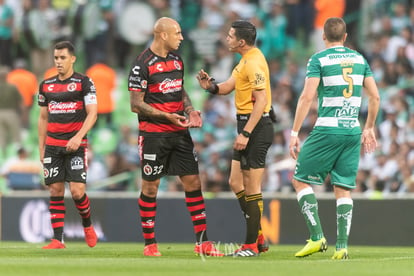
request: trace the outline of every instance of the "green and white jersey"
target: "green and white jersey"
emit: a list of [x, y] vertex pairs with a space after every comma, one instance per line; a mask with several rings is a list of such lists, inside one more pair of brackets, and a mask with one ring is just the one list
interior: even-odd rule
[[360, 124], [358, 118], [361, 105], [361, 96], [365, 77], [372, 76], [371, 70], [365, 58], [359, 53], [343, 46], [338, 46], [326, 49], [314, 54], [308, 61], [306, 77], [309, 78], [315, 77], [320, 79], [320, 83], [318, 87], [318, 118], [314, 127], [314, 132], [322, 132], [326, 134], [343, 134], [352, 135], [361, 133]]

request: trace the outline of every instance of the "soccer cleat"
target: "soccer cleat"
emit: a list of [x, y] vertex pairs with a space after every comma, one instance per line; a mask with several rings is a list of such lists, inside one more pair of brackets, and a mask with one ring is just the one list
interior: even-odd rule
[[325, 238], [321, 238], [321, 239], [316, 241], [308, 240], [307, 239], [307, 243], [302, 250], [298, 251], [295, 255], [295, 257], [305, 257], [317, 252], [325, 252], [327, 249], [328, 248], [326, 239]]
[[42, 247], [42, 249], [62, 249], [66, 248], [64, 244], [58, 240], [56, 239], [51, 239], [51, 242], [47, 245]]
[[259, 251], [257, 247], [257, 243], [253, 243], [255, 244], [244, 244], [232, 254], [229, 256], [238, 257], [255, 257], [259, 256]]
[[261, 253], [267, 252], [269, 249], [269, 245], [265, 238], [263, 234], [261, 234], [258, 236], [257, 243], [258, 252]]
[[201, 243], [196, 243], [194, 249], [194, 253], [195, 251], [196, 255], [201, 255], [210, 256], [221, 257], [225, 255], [217, 249], [212, 241], [205, 241]]
[[98, 238], [97, 237], [96, 233], [93, 227], [94, 226], [88, 226], [90, 227], [85, 227], [84, 230], [85, 236], [85, 240], [88, 246], [90, 247], [94, 247], [97, 243]]
[[147, 245], [144, 248], [144, 253], [143, 251], [144, 256], [151, 256], [158, 257], [163, 255], [158, 251], [158, 249], [157, 244], [155, 243]]
[[348, 252], [346, 248], [342, 248], [344, 249], [339, 249], [335, 250], [334, 255], [333, 254], [332, 259], [349, 259], [349, 257]]

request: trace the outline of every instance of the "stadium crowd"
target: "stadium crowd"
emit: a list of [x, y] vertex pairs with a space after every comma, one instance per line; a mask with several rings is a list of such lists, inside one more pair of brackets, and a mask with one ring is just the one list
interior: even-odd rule
[[[143, 1], [121, 0], [0, 0], [0, 65], [9, 68], [9, 75], [21, 75], [8, 82], [19, 84], [24, 76], [39, 81], [52, 73], [46, 73], [53, 65], [51, 50], [55, 42], [66, 38], [76, 43], [81, 60], [76, 71], [107, 77], [94, 78], [98, 92], [98, 103], [102, 105], [98, 122], [92, 133], [88, 176], [91, 188], [107, 178], [125, 172], [134, 172], [139, 168], [137, 119], [130, 111], [126, 71], [139, 51], [148, 41], [139, 44], [133, 43], [119, 26], [124, 11], [138, 3], [149, 5], [155, 18], [169, 16], [179, 20], [185, 40], [180, 51], [186, 65], [186, 89], [195, 104], [202, 112], [204, 123], [203, 128], [191, 130], [199, 157], [201, 178], [207, 192], [229, 191], [228, 180], [236, 120], [232, 95], [224, 97], [214, 97], [200, 90], [195, 79], [196, 72], [203, 67], [218, 81], [229, 75], [238, 57], [231, 54], [226, 47], [225, 38], [229, 23], [239, 18], [249, 20], [258, 27], [258, 46], [266, 56], [270, 68], [273, 104], [278, 120], [275, 126], [274, 142], [269, 151], [263, 192], [292, 192], [291, 178], [295, 163], [289, 156], [287, 145], [297, 100], [303, 87], [307, 60], [313, 51], [320, 49], [321, 27], [326, 17], [333, 16], [343, 17], [349, 26], [347, 46], [363, 53], [371, 66], [381, 94], [381, 113], [377, 125], [379, 145], [376, 154], [362, 155], [358, 180], [358, 191], [370, 198], [383, 198], [390, 194], [400, 195], [414, 191], [414, 25], [414, 5], [410, 0], [311, 0], [198, 0], [151, 0]], [[17, 86], [22, 95], [23, 111], [19, 113], [21, 118], [20, 141], [6, 141], [0, 153], [0, 164], [4, 164], [17, 157], [17, 149], [26, 148], [32, 160], [37, 160], [37, 108], [35, 95], [38, 89], [36, 82], [30, 86], [25, 80], [26, 87]], [[139, 189], [139, 182], [131, 187], [129, 179], [121, 179], [104, 188], [108, 190]], [[300, 134], [303, 142], [317, 117], [315, 104]], [[180, 187], [174, 178], [165, 178], [159, 189], [165, 191], [176, 191]], [[320, 186], [320, 192], [329, 192], [330, 185]], [[131, 36], [139, 27], [129, 26]], [[1, 128], [0, 135], [5, 135], [9, 130]], [[9, 172], [4, 169], [0, 173], [6, 177]]]

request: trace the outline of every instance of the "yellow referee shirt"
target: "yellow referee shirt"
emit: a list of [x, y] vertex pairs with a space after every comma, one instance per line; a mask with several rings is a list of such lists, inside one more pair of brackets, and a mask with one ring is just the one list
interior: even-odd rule
[[264, 111], [265, 113], [269, 112], [271, 105], [271, 91], [269, 71], [267, 62], [263, 54], [258, 48], [254, 47], [245, 54], [237, 65], [233, 70], [232, 75], [235, 80], [235, 103], [237, 111], [237, 114], [250, 114], [253, 109], [253, 105], [255, 100], [252, 93], [256, 90], [265, 90], [267, 98], [267, 104]]

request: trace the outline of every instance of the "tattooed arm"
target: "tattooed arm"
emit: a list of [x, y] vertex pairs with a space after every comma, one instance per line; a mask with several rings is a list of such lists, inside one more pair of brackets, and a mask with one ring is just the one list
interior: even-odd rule
[[156, 119], [166, 119], [178, 126], [187, 127], [190, 125], [186, 120], [186, 117], [175, 113], [170, 113], [164, 112], [153, 107], [144, 102], [145, 92], [130, 92], [130, 99], [131, 111], [140, 115], [141, 115]]
[[189, 119], [190, 127], [201, 127], [202, 125], [201, 112], [197, 110], [194, 109], [192, 105], [191, 100], [188, 95], [186, 91], [183, 88], [183, 98], [184, 110], [187, 115], [188, 113]]

